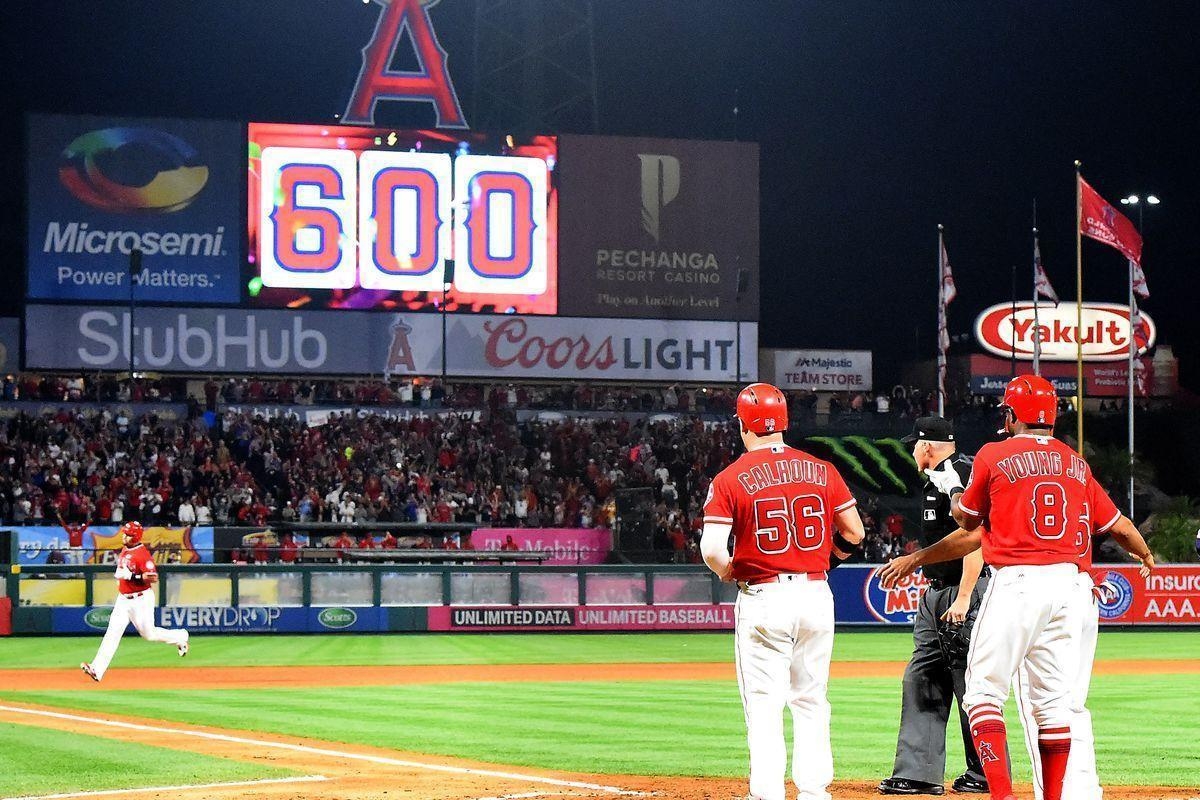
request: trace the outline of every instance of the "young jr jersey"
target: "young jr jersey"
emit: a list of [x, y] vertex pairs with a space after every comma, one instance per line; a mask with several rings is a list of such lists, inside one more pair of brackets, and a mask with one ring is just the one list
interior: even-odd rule
[[1000, 442], [986, 444], [977, 454], [969, 483], [958, 501], [963, 512], [987, 520], [987, 530], [981, 540], [985, 562], [996, 566], [1078, 563], [1090, 558], [1090, 536], [1108, 531], [1122, 516], [1093, 475], [1088, 464], [1073, 450], [1055, 438], [1021, 434]]
[[829, 569], [835, 514], [855, 505], [855, 500], [835, 467], [831, 464], [784, 445], [773, 445], [748, 452], [718, 474], [710, 487], [704, 510], [706, 523], [731, 524], [734, 539], [733, 578], [752, 583], [769, 579], [781, 573], [823, 572]]
[[[149, 549], [142, 544], [138, 544], [131, 548], [127, 547], [122, 550], [118, 557], [117, 566], [129, 570], [132, 574], [151, 575], [157, 575], [156, 567]], [[119, 591], [123, 594], [131, 594], [150, 588], [150, 583], [143, 580], [136, 581], [122, 578], [119, 581]]]

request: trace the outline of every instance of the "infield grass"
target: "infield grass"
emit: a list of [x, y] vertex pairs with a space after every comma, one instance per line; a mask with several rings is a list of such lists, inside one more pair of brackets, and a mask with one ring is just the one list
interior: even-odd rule
[[[178, 659], [173, 648], [146, 642], [128, 632], [114, 662], [114, 667], [289, 666], [489, 664], [562, 664], [731, 662], [733, 637], [729, 633], [605, 634], [428, 634], [292, 636], [288, 635], [195, 636], [187, 659]], [[1103, 631], [1099, 638], [1097, 659], [1200, 659], [1200, 631]], [[3, 668], [33, 668], [74, 667], [94, 655], [100, 636], [40, 638], [0, 638], [0, 687]], [[833, 656], [836, 661], [907, 661], [911, 651], [912, 635], [906, 632], [839, 632]]]
[[298, 774], [287, 770], [127, 742], [117, 742], [113, 739], [64, 733], [34, 726], [0, 724], [0, 797], [168, 785], [201, 784], [289, 776]]

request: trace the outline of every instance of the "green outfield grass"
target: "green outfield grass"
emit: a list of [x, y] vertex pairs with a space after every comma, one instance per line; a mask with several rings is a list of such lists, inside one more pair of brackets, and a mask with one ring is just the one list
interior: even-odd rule
[[0, 725], [0, 796], [9, 796], [151, 786], [198, 784], [289, 776], [297, 774], [292, 771], [126, 742], [118, 744], [109, 738], [67, 734], [27, 725]]
[[[510, 764], [604, 773], [743, 776], [746, 758], [741, 707], [733, 682], [691, 681], [648, 682], [615, 680], [608, 683], [483, 683], [279, 690], [137, 691], [139, 716], [364, 744]], [[700, 662], [730, 660], [731, 637], [727, 634], [515, 635], [437, 635], [282, 637], [196, 637], [189, 659], [179, 660], [170, 649], [128, 637], [115, 666], [283, 665]], [[1105, 783], [1195, 785], [1200, 766], [1194, 747], [1194, 720], [1200, 719], [1200, 677], [1181, 671], [1180, 675], [1097, 675], [1091, 695], [1102, 774]], [[837, 679], [829, 691], [834, 708], [833, 740], [839, 778], [875, 780], [890, 773], [900, 701], [899, 681], [885, 679]], [[1103, 632], [1097, 658], [1169, 660], [1200, 657], [1200, 632]], [[66, 667], [90, 656], [98, 638], [0, 640], [0, 665], [7, 667]], [[4, 685], [0, 668], [0, 698], [87, 710], [128, 713], [130, 691], [23, 692]], [[834, 658], [845, 661], [906, 659], [911, 638], [901, 632], [839, 633]], [[1010, 710], [1010, 730], [1018, 777], [1029, 777], [1017, 723]], [[961, 765], [961, 740], [951, 735], [948, 772], [952, 778]]]
[[[435, 665], [439, 664], [660, 663], [716, 662], [733, 660], [731, 634], [674, 634], [618, 634], [574, 635], [550, 634], [450, 634], [283, 636], [195, 636], [187, 659], [179, 659], [172, 648], [145, 642], [134, 635], [127, 635], [114, 663], [114, 667], [168, 667], [270, 665], [336, 666], [343, 665]], [[1200, 658], [1200, 632], [1174, 631], [1106, 631], [1100, 635], [1097, 658], [1168, 659]], [[25, 638], [0, 639], [0, 675], [4, 668], [77, 667], [78, 663], [93, 658], [100, 636], [85, 637]], [[840, 632], [834, 651], [835, 661], [906, 661], [911, 651], [911, 635], [906, 632]]]

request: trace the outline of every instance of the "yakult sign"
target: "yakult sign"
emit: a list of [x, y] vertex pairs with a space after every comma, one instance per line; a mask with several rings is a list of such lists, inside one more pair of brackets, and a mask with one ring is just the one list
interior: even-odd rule
[[[1128, 358], [1130, 346], [1128, 305], [1105, 303], [1084, 303], [1082, 334], [1078, 323], [1076, 306], [1067, 304], [1039, 306], [1035, 325], [1033, 303], [1025, 302], [1016, 304], [1015, 313], [1012, 304], [1000, 304], [990, 307], [980, 314], [976, 321], [976, 337], [984, 349], [1005, 359], [1015, 354], [1018, 359], [1032, 358], [1036, 334], [1041, 334], [1041, 358], [1052, 361], [1076, 360], [1077, 340], [1082, 340], [1084, 361], [1120, 361]], [[1147, 344], [1138, 351], [1143, 353], [1154, 346], [1157, 333], [1155, 324], [1147, 314], [1141, 311], [1141, 336]]]

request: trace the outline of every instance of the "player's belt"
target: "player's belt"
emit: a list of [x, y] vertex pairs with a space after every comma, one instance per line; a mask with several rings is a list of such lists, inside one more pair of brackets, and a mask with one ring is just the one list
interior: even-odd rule
[[764, 579], [753, 581], [739, 581], [738, 585], [743, 588], [775, 583], [785, 583], [797, 581], [822, 581], [827, 579], [827, 573], [823, 571], [799, 573], [783, 573]]
[[131, 593], [122, 593], [123, 596], [128, 599], [133, 599], [141, 596], [149, 591], [149, 589]]

